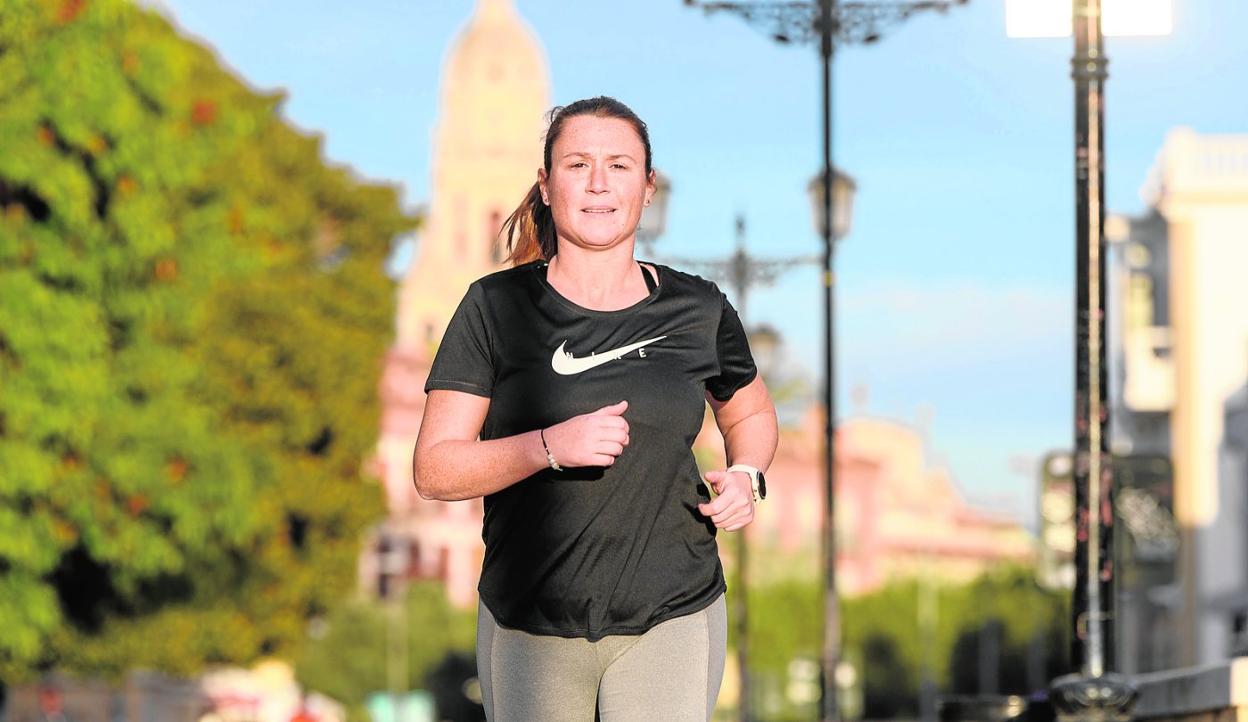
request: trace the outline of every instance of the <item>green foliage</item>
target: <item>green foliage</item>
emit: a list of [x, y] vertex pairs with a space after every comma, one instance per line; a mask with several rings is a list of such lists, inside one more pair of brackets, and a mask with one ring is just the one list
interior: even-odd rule
[[[1034, 676], [1045, 682], [1069, 672], [1068, 653], [1069, 597], [1041, 589], [1035, 584], [1033, 570], [1021, 567], [1006, 567], [960, 590], [951, 600], [955, 611], [961, 611], [963, 623], [957, 630], [945, 658], [949, 660], [944, 676], [950, 689], [956, 693], [971, 694], [994, 691], [979, 689], [978, 662], [982, 646], [978, 636], [988, 633], [994, 640], [988, 650], [996, 649], [999, 655], [996, 664], [997, 692], [1023, 694], [1031, 692], [1027, 676]], [[1038, 656], [1029, 662], [1029, 648]], [[1038, 669], [1028, 670], [1028, 664], [1039, 663]]]
[[751, 642], [751, 667], [757, 672], [781, 676], [787, 674], [788, 666], [793, 659], [801, 657], [815, 659], [820, 656], [823, 600], [820, 587], [808, 580], [791, 578], [774, 584], [752, 587], [749, 591], [749, 622]]
[[917, 714], [921, 668], [925, 666], [936, 687], [944, 692], [973, 693], [981, 691], [967, 680], [977, 679], [980, 645], [968, 648], [966, 643], [986, 627], [1000, 629], [998, 656], [992, 662], [998, 673], [998, 693], [1029, 693], [1026, 648], [1036, 640], [1044, 640], [1040, 650], [1047, 673], [1040, 675], [1045, 682], [1060, 672], [1065, 648], [1063, 638], [1066, 615], [1063, 599], [1036, 586], [1031, 568], [1006, 565], [962, 586], [911, 580], [891, 584], [873, 593], [845, 601], [843, 608], [844, 647], [848, 656], [861, 660], [865, 712], [868, 717]]
[[376, 383], [391, 325], [392, 287], [381, 270], [391, 237], [412, 227], [392, 188], [366, 185], [322, 160], [319, 140], [299, 134], [280, 118], [281, 95], [261, 95], [221, 68], [211, 52], [179, 36], [162, 18], [122, 0], [3, 0], [0, 33], [0, 678], [19, 680], [50, 664], [88, 673], [115, 674], [137, 664], [188, 675], [206, 663], [247, 662], [263, 654], [293, 653], [310, 618], [322, 614], [352, 586], [360, 533], [381, 511], [380, 489], [360, 472], [377, 427]]
[[[778, 581], [767, 583], [760, 580], [762, 555], [755, 552], [751, 559], [751, 580], [758, 580], [750, 585], [748, 596], [750, 677], [751, 681], [751, 709], [758, 718], [782, 722], [813, 719], [818, 715], [814, 705], [792, 704], [786, 693], [790, 681], [791, 662], [799, 659], [816, 662], [820, 657], [823, 601], [820, 587], [809, 577], [780, 577]], [[730, 654], [736, 654], [738, 635], [731, 616], [739, 587], [734, 579], [729, 579], [730, 625]]]
[[[957, 626], [961, 622], [950, 608], [942, 607], [935, 640], [926, 654], [918, 619], [920, 584], [914, 580], [906, 580], [888, 585], [868, 595], [845, 601], [842, 608], [843, 641], [846, 657], [857, 660], [863, 687], [864, 701], [869, 717], [886, 716], [916, 712], [920, 670], [920, 663], [933, 664], [940, 670], [944, 660], [941, 630]], [[884, 704], [871, 704], [878, 700]]]
[[[841, 600], [842, 658], [855, 665], [861, 688], [847, 697], [860, 696], [862, 710], [868, 718], [913, 717], [919, 710], [919, 689], [924, 666], [932, 683], [943, 693], [978, 693], [979, 635], [986, 627], [998, 633], [997, 657], [991, 661], [997, 674], [998, 693], [1029, 693], [1028, 676], [1048, 681], [1066, 671], [1066, 631], [1068, 610], [1066, 597], [1037, 588], [1030, 568], [1005, 566], [964, 585], [908, 579], [895, 581], [870, 594]], [[788, 702], [784, 697], [792, 660], [819, 660], [822, 635], [822, 592], [818, 580], [799, 578], [750, 588], [751, 672], [756, 688], [755, 708], [771, 719], [807, 718], [815, 710]], [[1028, 651], [1037, 654], [1040, 668], [1028, 669]]]
[[301, 684], [324, 693], [354, 708], [362, 706], [368, 694], [388, 690], [390, 685], [386, 656], [391, 653], [390, 640], [406, 626], [406, 689], [426, 689], [426, 676], [451, 650], [472, 653], [475, 644], [476, 622], [475, 610], [456, 610], [449, 606], [442, 584], [423, 582], [410, 586], [402, 607], [405, 616], [399, 616], [400, 610], [375, 601], [356, 600], [339, 607], [329, 616], [322, 636], [305, 646], [296, 664], [296, 674]]

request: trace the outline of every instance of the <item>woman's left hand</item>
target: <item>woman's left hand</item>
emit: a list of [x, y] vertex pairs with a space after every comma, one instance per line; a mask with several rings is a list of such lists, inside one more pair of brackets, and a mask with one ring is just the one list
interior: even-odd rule
[[697, 506], [700, 512], [711, 519], [715, 526], [726, 531], [737, 531], [753, 521], [755, 506], [751, 482], [749, 475], [741, 471], [729, 472], [720, 470], [707, 472], [705, 478], [711, 488], [717, 495], [712, 501]]

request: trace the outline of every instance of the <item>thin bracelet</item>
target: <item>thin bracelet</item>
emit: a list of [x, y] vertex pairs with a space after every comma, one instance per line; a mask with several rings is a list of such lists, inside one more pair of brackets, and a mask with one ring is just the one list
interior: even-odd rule
[[562, 471], [562, 467], [557, 463], [546, 442], [544, 435], [544, 429], [539, 429], [539, 435], [541, 439], [547, 460], [551, 468], [557, 471]]

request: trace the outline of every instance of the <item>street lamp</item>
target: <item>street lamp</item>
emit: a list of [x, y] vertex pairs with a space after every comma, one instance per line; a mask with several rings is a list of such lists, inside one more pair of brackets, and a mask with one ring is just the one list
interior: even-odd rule
[[817, 41], [821, 61], [822, 119], [821, 209], [817, 211], [818, 222], [823, 243], [824, 335], [824, 372], [823, 376], [825, 416], [824, 449], [825, 505], [823, 516], [824, 630], [821, 658], [821, 686], [820, 719], [828, 721], [839, 719], [835, 675], [840, 656], [840, 625], [835, 576], [835, 517], [834, 513], [835, 433], [834, 282], [834, 230], [842, 226], [836, 219], [834, 201], [832, 123], [832, 61], [836, 45], [850, 43], [872, 43], [879, 40], [885, 26], [901, 22], [920, 12], [930, 10], [943, 12], [954, 6], [965, 4], [967, 0], [883, 0], [876, 2], [825, 0], [738, 0], [734, 1], [684, 0], [684, 5], [702, 8], [708, 14], [721, 11], [733, 12], [748, 22], [762, 26], [774, 40], [783, 43]]
[[[834, 170], [834, 175], [832, 195], [833, 239], [838, 240], [848, 235], [852, 222], [853, 201], [857, 189], [854, 179], [838, 170]], [[822, 174], [816, 174], [807, 186], [812, 209], [812, 219], [816, 232], [822, 237], [827, 235], [825, 228], [827, 220], [823, 178]]]
[[779, 332], [771, 325], [764, 323], [753, 324], [748, 332], [749, 342], [751, 353], [755, 360], [760, 374], [766, 379], [772, 378], [779, 368], [779, 355], [782, 341]]
[[1108, 67], [1103, 45], [1102, 6], [1107, 27], [1113, 10], [1134, 18], [1118, 24], [1121, 30], [1169, 31], [1171, 0], [1135, 0], [1128, 5], [1116, 0], [1069, 0], [1065, 3], [1049, 0], [1007, 0], [1007, 32], [1013, 36], [1063, 35], [1073, 25], [1075, 51], [1071, 66], [1075, 87], [1076, 287], [1075, 429], [1073, 474], [1075, 491], [1076, 575], [1072, 612], [1072, 661], [1079, 671], [1053, 681], [1051, 698], [1061, 720], [1128, 720], [1138, 692], [1125, 677], [1113, 673], [1113, 480], [1109, 449], [1108, 386], [1105, 322], [1106, 243], [1104, 235], [1104, 86]]
[[[654, 260], [694, 271], [707, 278], [730, 287], [742, 323], [749, 331], [750, 345], [760, 372], [765, 378], [773, 369], [780, 338], [773, 328], [752, 325], [749, 320], [748, 303], [751, 287], [774, 284], [781, 273], [798, 267], [822, 262], [822, 256], [804, 256], [781, 258], [753, 256], [746, 248], [746, 224], [743, 215], [738, 215], [735, 222], [736, 248], [730, 256], [713, 259], [680, 258], [661, 256]], [[749, 556], [745, 530], [740, 530], [735, 537], [736, 549], [737, 591], [732, 613], [736, 624], [739, 684], [738, 720], [749, 722], [752, 718], [749, 670], [748, 605]]]
[[[1126, 36], [1153, 36], [1170, 34], [1173, 23], [1173, 0], [1102, 0], [1102, 32], [1105, 37]], [[1071, 0], [1006, 0], [1006, 36], [1013, 38], [1070, 37], [1073, 29], [1073, 9]]]

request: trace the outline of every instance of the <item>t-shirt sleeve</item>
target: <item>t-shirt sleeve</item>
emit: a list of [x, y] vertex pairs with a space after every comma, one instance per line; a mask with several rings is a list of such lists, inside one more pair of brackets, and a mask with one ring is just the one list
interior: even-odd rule
[[706, 380], [706, 387], [714, 399], [722, 402], [729, 401], [736, 391], [750, 383], [757, 374], [757, 369], [750, 350], [746, 333], [739, 316], [722, 292], [720, 292], [721, 314], [716, 336], [716, 350], [719, 369], [719, 374]]
[[485, 311], [484, 292], [478, 283], [473, 282], [451, 318], [434, 358], [429, 375], [424, 387], [426, 393], [434, 389], [456, 390], [490, 398], [493, 389], [494, 369], [490, 329]]

